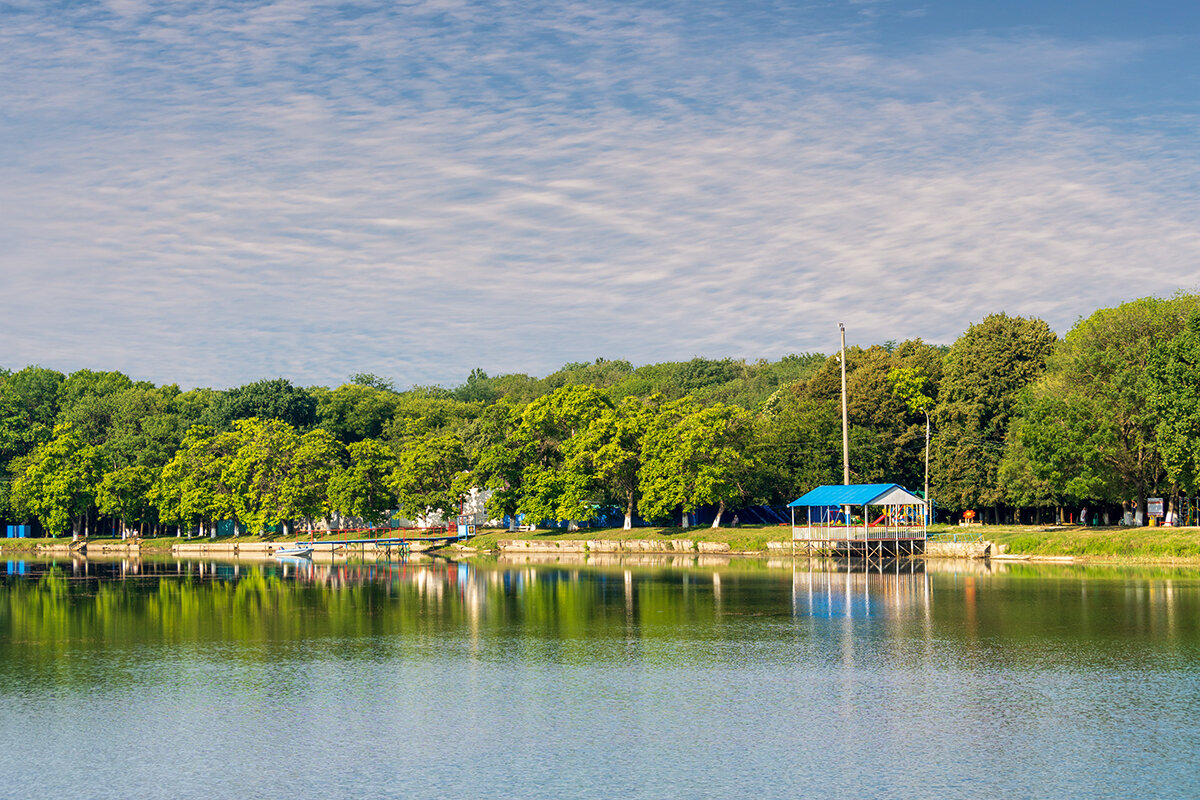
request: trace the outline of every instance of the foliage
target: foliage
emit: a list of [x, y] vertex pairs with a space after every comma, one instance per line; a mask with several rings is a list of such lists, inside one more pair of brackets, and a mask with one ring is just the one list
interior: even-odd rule
[[89, 509], [92, 503], [96, 485], [100, 479], [101, 467], [99, 455], [95, 448], [87, 444], [67, 423], [56, 427], [51, 440], [36, 447], [22, 465], [22, 469], [15, 476], [11, 488], [10, 503], [17, 516], [35, 516], [44, 529], [53, 536], [62, 534]]
[[391, 450], [378, 441], [368, 439], [348, 445], [349, 466], [333, 475], [329, 482], [328, 492], [330, 508], [334, 513], [361, 519], [369, 523], [376, 524], [385, 520], [389, 509], [394, 506], [394, 498], [388, 485], [395, 466], [395, 458]]
[[566, 440], [563, 445], [564, 507], [575, 510], [569, 516], [576, 519], [592, 519], [598, 506], [616, 504], [625, 509], [625, 528], [630, 530], [641, 493], [639, 474], [643, 461], [643, 440], [650, 427], [654, 424], [661, 395], [649, 398], [627, 398], [618, 405], [602, 407], [586, 427]]
[[644, 435], [643, 462], [638, 474], [643, 496], [643, 511], [651, 519], [667, 519], [677, 507], [690, 514], [702, 505], [718, 504], [722, 510], [727, 503], [746, 495], [749, 475], [755, 464], [748, 447], [752, 430], [750, 415], [743, 410], [719, 404], [705, 408], [688, 399], [664, 405]]
[[348, 383], [335, 390], [317, 389], [312, 392], [316, 402], [318, 424], [344, 444], [380, 438], [387, 426], [396, 415], [401, 404], [400, 396], [389, 389], [357, 383]]
[[1146, 298], [1099, 311], [1077, 324], [1066, 336], [1050, 360], [1045, 377], [1031, 388], [1023, 417], [1015, 430], [1031, 456], [1034, 474], [1061, 485], [1073, 497], [1117, 501], [1135, 499], [1142, 509], [1147, 495], [1161, 490], [1165, 473], [1159, 452], [1154, 380], [1150, 368], [1158, 345], [1180, 334], [1199, 300], [1195, 296], [1181, 295], [1169, 300]]
[[236, 502], [233, 490], [227, 483], [226, 469], [234, 457], [240, 445], [240, 436], [232, 432], [217, 433], [207, 426], [196, 425], [189, 429], [175, 455], [163, 468], [149, 494], [149, 498], [164, 522], [186, 527], [200, 522], [231, 518], [235, 513]]
[[436, 510], [448, 515], [457, 513], [461, 497], [470, 489], [470, 472], [462, 441], [457, 435], [449, 433], [437, 433], [410, 444], [399, 453], [389, 484], [402, 512], [415, 519]]
[[[589, 522], [622, 508], [629, 523], [639, 514], [666, 520], [679, 511], [738, 502], [780, 504], [819, 484], [841, 482], [841, 365], [837, 357], [801, 353], [773, 361], [699, 358], [639, 366], [603, 358], [566, 365], [543, 378], [474, 370], [458, 388], [419, 387], [398, 393], [388, 380], [362, 373], [336, 389], [300, 389], [281, 377], [223, 391], [150, 385], [117, 372], [80, 370], [68, 376], [38, 367], [0, 372], [0, 512], [11, 518], [44, 518], [59, 531], [99, 515], [138, 524], [196, 525], [231, 519], [252, 530], [344, 515], [379, 523], [397, 505], [412, 517], [433, 510], [455, 513], [462, 495], [474, 487], [490, 488], [489, 515]], [[923, 483], [926, 420], [935, 422], [930, 475], [935, 498], [950, 509], [1006, 504], [1026, 506], [1123, 501], [1173, 489], [1200, 493], [1200, 321], [1188, 322], [1200, 300], [1183, 294], [1168, 300], [1150, 298], [1095, 312], [1058, 342], [1043, 321], [995, 314], [970, 327], [950, 349], [912, 340], [846, 350], [851, 476], [857, 482]]]
[[156, 471], [146, 466], [132, 465], [123, 467], [104, 474], [96, 489], [96, 504], [101, 513], [121, 520], [123, 524], [149, 522], [152, 508], [149, 497], [156, 475]]
[[1193, 310], [1184, 330], [1172, 339], [1156, 346], [1151, 354], [1148, 366], [1150, 383], [1149, 406], [1157, 420], [1155, 424], [1155, 440], [1168, 476], [1174, 486], [1189, 493], [1200, 492], [1200, 310]]
[[238, 420], [254, 418], [278, 420], [298, 429], [308, 429], [316, 423], [316, 402], [308, 391], [294, 386], [286, 379], [278, 378], [255, 382], [229, 390], [218, 396], [212, 406], [206, 411], [203, 422], [218, 430], [227, 430]]
[[513, 431], [512, 446], [519, 456], [521, 465], [521, 491], [516, 510], [535, 520], [553, 519], [590, 520], [596, 515], [595, 503], [581, 497], [580, 491], [568, 492], [568, 484], [573, 478], [562, 469], [567, 456], [563, 447], [571, 437], [585, 430], [604, 410], [612, 407], [612, 403], [602, 391], [590, 386], [565, 386], [529, 404], [523, 411], [520, 422]]
[[0, 386], [0, 458], [6, 464], [31, 452], [34, 447], [50, 439], [58, 414], [58, 390], [64, 379], [62, 373], [35, 366], [31, 366], [7, 376]]
[[1056, 338], [1043, 320], [1009, 316], [995, 313], [972, 325], [949, 349], [933, 418], [938, 434], [934, 439], [931, 472], [933, 494], [944, 505], [955, 509], [999, 504], [1004, 498], [998, 475], [1008, 430], [1020, 392], [1042, 374]]

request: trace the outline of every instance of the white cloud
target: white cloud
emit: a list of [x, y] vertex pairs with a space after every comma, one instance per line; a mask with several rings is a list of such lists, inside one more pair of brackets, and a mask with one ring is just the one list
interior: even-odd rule
[[643, 362], [705, 354], [756, 357], [832, 347], [839, 320], [862, 342], [914, 336], [949, 342], [970, 322], [994, 310], [1041, 315], [1060, 330], [1098, 306], [1198, 283], [1197, 160], [1164, 124], [1117, 131], [1080, 112], [1029, 102], [1039, 81], [1104, 72], [1128, 57], [1135, 45], [1024, 39], [946, 41], [909, 56], [882, 53], [840, 30], [755, 38], [728, 19], [732, 31], [630, 6], [424, 3], [403, 7], [362, 3], [352, 15], [315, 2], [263, 2], [245, 5], [124, 3], [53, 15], [13, 12], [0, 38], [0, 107], [19, 110], [0, 123], [0, 180], [0, 284], [12, 307], [0, 319], [7, 347], [0, 364], [111, 367], [160, 381], [228, 385], [279, 373], [305, 383], [331, 383], [359, 370], [394, 375], [403, 383], [458, 382], [473, 367], [543, 373], [566, 361], [605, 355]]

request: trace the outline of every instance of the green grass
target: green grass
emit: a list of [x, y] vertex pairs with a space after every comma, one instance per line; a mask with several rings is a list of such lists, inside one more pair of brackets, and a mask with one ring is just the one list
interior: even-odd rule
[[636, 540], [661, 541], [683, 539], [695, 541], [728, 543], [732, 551], [765, 551], [769, 541], [790, 541], [790, 528], [786, 526], [743, 525], [736, 528], [726, 527], [714, 529], [708, 526], [695, 526], [687, 528], [671, 527], [639, 527], [628, 531], [618, 528], [597, 529], [593, 528], [570, 532], [560, 529], [545, 529], [529, 532], [486, 529], [471, 539], [467, 545], [483, 550], [495, 550], [499, 541], [521, 539], [551, 541], [572, 540]]
[[[1142, 528], [1065, 526], [1058, 529], [1039, 526], [1002, 526], [985, 525], [971, 528], [987, 540], [1006, 546], [1011, 555], [1064, 556], [1127, 563], [1175, 561], [1200, 562], [1200, 528]], [[680, 527], [642, 527], [626, 531], [619, 528], [587, 529], [571, 532], [560, 529], [545, 529], [529, 532], [486, 529], [466, 543], [482, 551], [497, 550], [497, 541], [510, 539], [555, 540], [667, 540], [686, 539], [701, 542], [725, 542], [735, 552], [764, 552], [771, 541], [788, 542], [790, 535], [789, 526], [742, 525], [737, 528], [725, 527], [714, 529], [707, 526]], [[70, 536], [53, 539], [0, 539], [0, 552], [33, 552], [40, 545], [69, 543]], [[288, 537], [278, 535], [223, 537], [190, 541], [212, 543], [241, 543], [306, 539], [304, 532]], [[173, 545], [186, 540], [174, 537], [144, 538], [141, 543], [143, 552], [168, 552]], [[931, 533], [958, 531], [957, 526], [935, 525], [930, 528]], [[91, 542], [121, 543], [120, 539], [91, 538]]]
[[984, 538], [1000, 544], [1008, 544], [1008, 553], [1018, 555], [1065, 556], [1136, 561], [1161, 560], [1200, 560], [1200, 528], [1141, 528], [1064, 526], [1058, 529], [1035, 526], [984, 526]]

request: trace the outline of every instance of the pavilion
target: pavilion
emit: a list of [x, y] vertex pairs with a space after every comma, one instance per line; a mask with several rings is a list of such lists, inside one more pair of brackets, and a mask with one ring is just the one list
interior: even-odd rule
[[[927, 534], [925, 504], [923, 499], [897, 484], [821, 485], [788, 504], [791, 510], [793, 549], [798, 541], [811, 549], [868, 554], [912, 554], [923, 549]], [[796, 509], [805, 509], [805, 519], [797, 520]]]

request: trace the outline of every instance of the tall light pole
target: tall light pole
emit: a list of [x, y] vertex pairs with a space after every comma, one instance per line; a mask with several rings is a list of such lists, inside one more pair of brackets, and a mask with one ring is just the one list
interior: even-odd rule
[[846, 371], [845, 330], [844, 323], [839, 323], [841, 338], [841, 353], [840, 357], [841, 367], [842, 415], [843, 458], [844, 472], [844, 485], [850, 485], [849, 451], [848, 442], [848, 417]]

